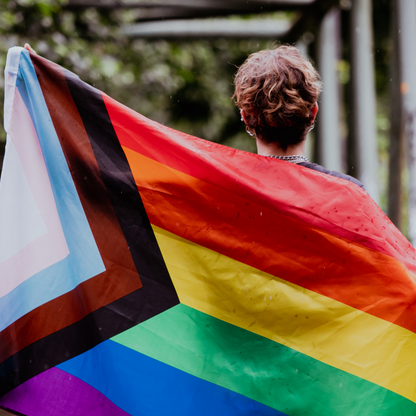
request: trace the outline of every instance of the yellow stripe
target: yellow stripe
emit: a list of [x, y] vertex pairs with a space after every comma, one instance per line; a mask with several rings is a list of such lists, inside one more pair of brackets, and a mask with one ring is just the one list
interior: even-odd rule
[[212, 316], [280, 343], [325, 363], [389, 389], [415, 402], [416, 398], [416, 335], [410, 331], [334, 300], [275, 277], [153, 226], [155, 234], [181, 302], [186, 305]]

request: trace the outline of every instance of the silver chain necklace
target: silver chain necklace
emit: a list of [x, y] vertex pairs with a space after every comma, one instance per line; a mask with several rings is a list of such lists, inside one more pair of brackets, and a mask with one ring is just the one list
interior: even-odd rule
[[266, 157], [276, 158], [277, 159], [287, 161], [291, 163], [298, 163], [305, 162], [309, 162], [309, 160], [307, 157], [300, 155], [279, 156], [275, 155], [266, 155]]

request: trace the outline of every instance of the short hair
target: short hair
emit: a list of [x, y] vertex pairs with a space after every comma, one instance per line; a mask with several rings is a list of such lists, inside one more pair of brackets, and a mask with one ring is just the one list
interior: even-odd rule
[[293, 46], [283, 45], [271, 50], [265, 50], [251, 54], [238, 70], [235, 77], [235, 92], [233, 97], [240, 109], [244, 110], [246, 116], [246, 128], [248, 132], [268, 142], [277, 142], [285, 150], [290, 145], [295, 145], [304, 140], [307, 130], [311, 127], [310, 111], [317, 100], [322, 89], [322, 85], [319, 74], [309, 61], [303, 58], [300, 52]]

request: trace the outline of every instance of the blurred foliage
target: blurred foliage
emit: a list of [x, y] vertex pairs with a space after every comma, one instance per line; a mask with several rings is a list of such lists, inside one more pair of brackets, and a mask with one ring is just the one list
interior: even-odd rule
[[[148, 117], [179, 130], [208, 139], [250, 151], [255, 151], [255, 143], [245, 132], [237, 109], [231, 99], [233, 91], [232, 78], [237, 66], [253, 51], [272, 46], [272, 42], [231, 40], [220, 39], [212, 41], [186, 41], [178, 42], [133, 40], [119, 35], [119, 27], [134, 20], [134, 12], [126, 10], [67, 9], [63, 0], [0, 0], [0, 66], [4, 68], [8, 48], [17, 45], [23, 46], [27, 42], [42, 56], [59, 64], [76, 73], [82, 79], [108, 94], [117, 100]], [[4, 80], [0, 77], [0, 88], [3, 89]], [[0, 139], [4, 141], [5, 133], [1, 132]]]
[[387, 198], [388, 177], [389, 161], [390, 126], [390, 121], [389, 114], [390, 116], [388, 97], [384, 95], [378, 97], [377, 106], [376, 123], [379, 160], [379, 183], [381, 188], [380, 199], [380, 205], [384, 212], [387, 208], [388, 203]]
[[[248, 41], [219, 39], [211, 41], [186, 41], [178, 42], [134, 40], [119, 35], [119, 26], [132, 22], [136, 16], [134, 10], [86, 9], [68, 9], [64, 0], [0, 0], [0, 66], [4, 68], [7, 50], [10, 46], [21, 45], [27, 42], [41, 55], [65, 67], [79, 75], [83, 80], [97, 87], [124, 104], [153, 119], [177, 129], [205, 138], [251, 151], [255, 150], [254, 142], [246, 135], [237, 110], [231, 99], [233, 90], [232, 78], [237, 66], [241, 64], [250, 52], [272, 46], [272, 41]], [[384, 95], [388, 76], [387, 65], [389, 42], [388, 25], [388, 0], [378, 0], [374, 5], [375, 40], [377, 71], [377, 88], [380, 95]], [[349, 81], [349, 64], [347, 55], [339, 64], [340, 81], [346, 86]], [[0, 140], [4, 140], [4, 132], [1, 132]], [[0, 89], [4, 81], [0, 77]]]
[[391, 21], [393, 0], [378, 0], [373, 2], [373, 15], [374, 37], [374, 52], [376, 72], [376, 88], [378, 96], [386, 96], [388, 93], [390, 79], [389, 70], [389, 65], [390, 53], [392, 48], [391, 33]]

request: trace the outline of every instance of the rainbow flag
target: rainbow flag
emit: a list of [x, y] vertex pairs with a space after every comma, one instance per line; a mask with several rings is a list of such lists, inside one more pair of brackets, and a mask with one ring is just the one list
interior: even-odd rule
[[374, 415], [416, 415], [416, 252], [362, 188], [352, 183], [282, 161], [235, 150], [172, 130], [140, 115], [88, 85], [68, 71], [19, 47], [10, 49], [6, 69], [5, 127], [8, 137], [0, 190], [0, 406], [27, 415], [103, 416], [142, 415], [298, 415], [329, 416]]

